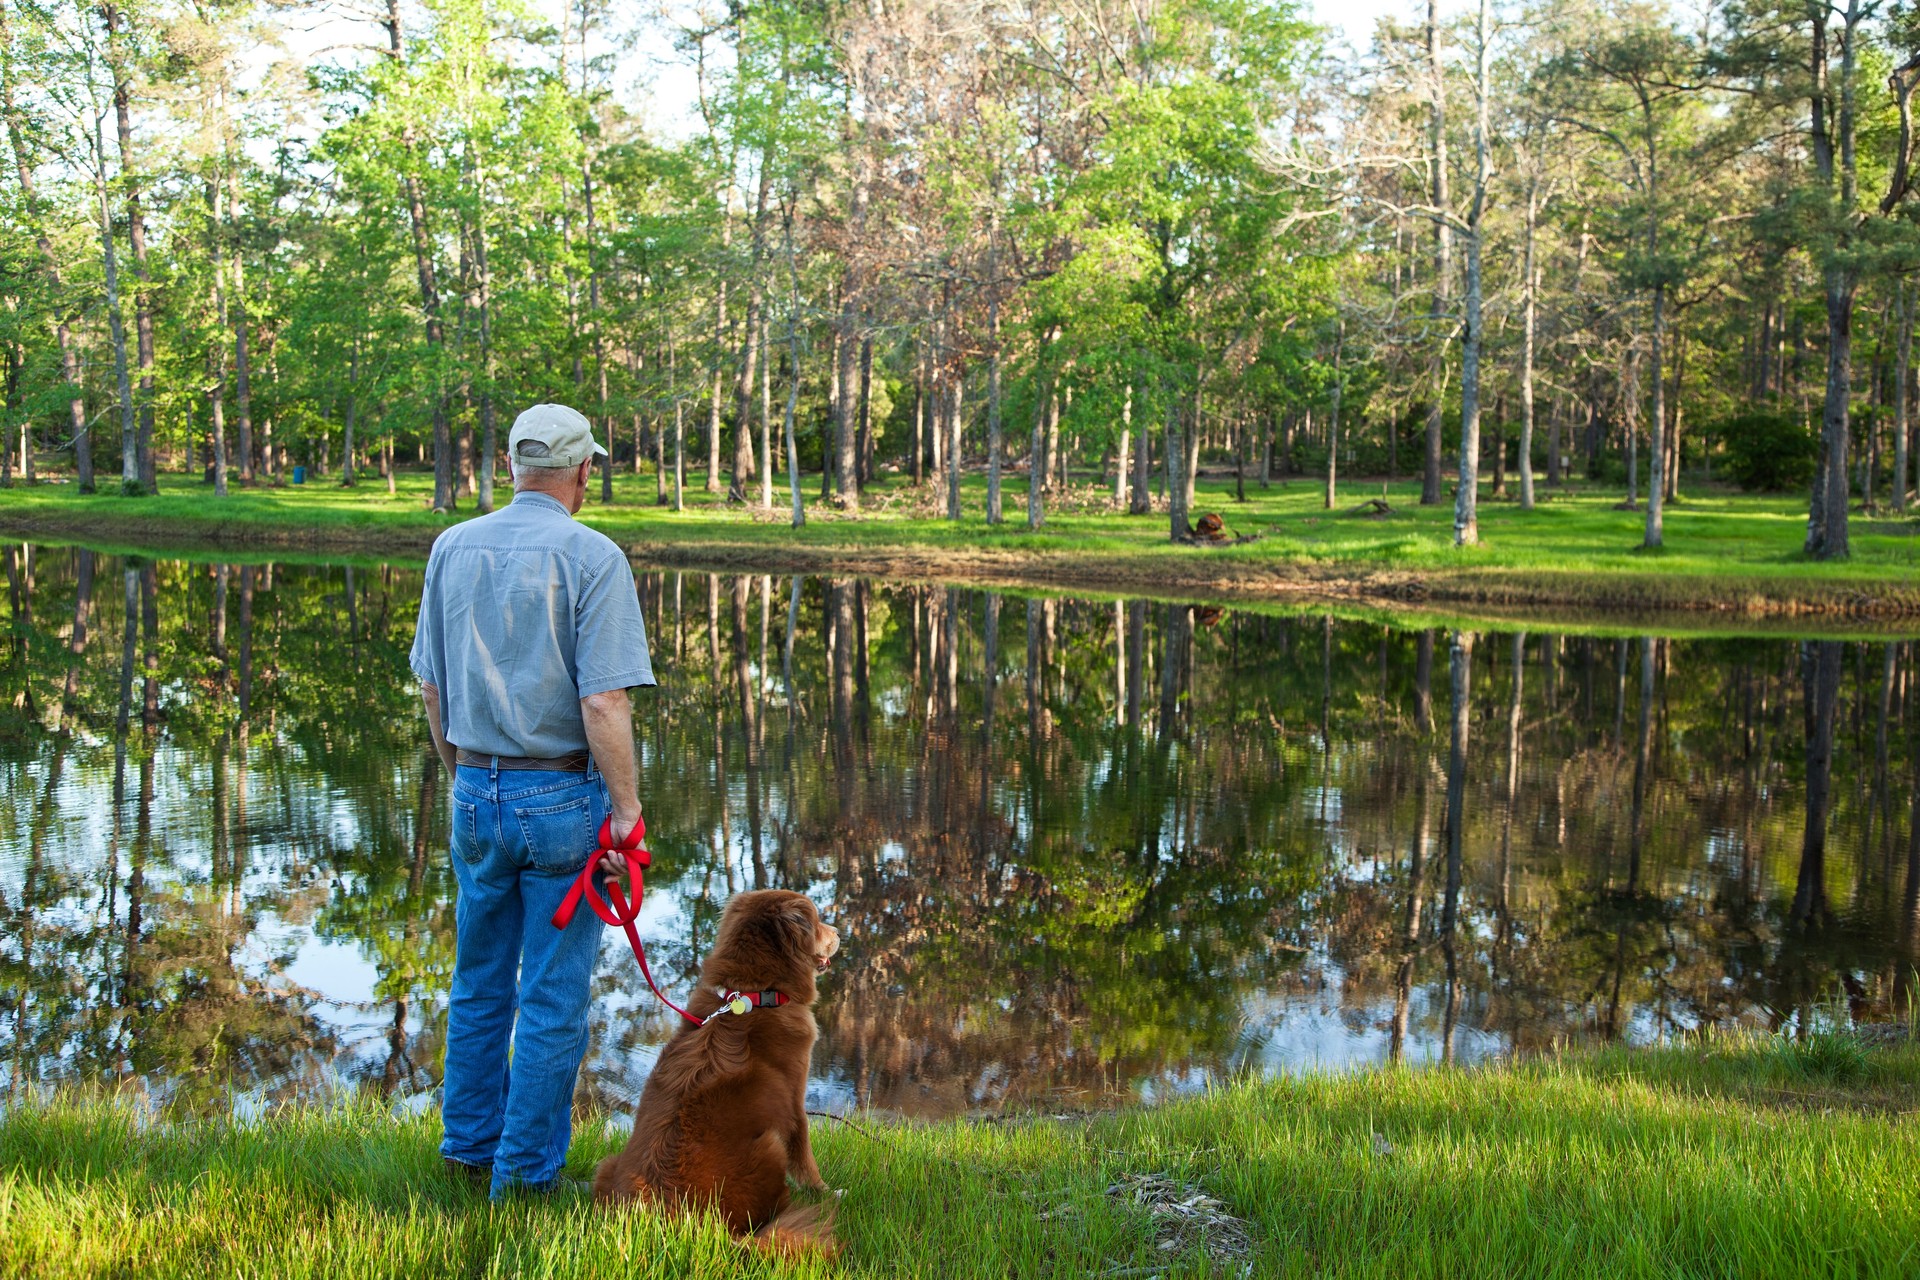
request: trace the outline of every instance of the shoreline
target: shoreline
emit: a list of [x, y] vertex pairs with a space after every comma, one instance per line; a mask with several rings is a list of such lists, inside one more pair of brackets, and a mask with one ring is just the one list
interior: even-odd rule
[[[1520, 570], [1492, 565], [1448, 571], [1390, 568], [1339, 558], [1252, 559], [1228, 555], [1229, 547], [1164, 548], [1157, 553], [938, 546], [903, 538], [779, 546], [731, 535], [724, 523], [708, 531], [663, 538], [614, 536], [634, 562], [660, 568], [701, 571], [826, 574], [943, 584], [1277, 605], [1344, 606], [1394, 615], [1467, 615], [1492, 621], [1536, 621], [1543, 610], [1572, 625], [1761, 625], [1766, 629], [1842, 621], [1872, 633], [1920, 620], [1920, 581], [1725, 580], [1691, 573]], [[0, 535], [151, 552], [191, 550], [424, 559], [442, 528], [418, 519], [340, 524], [148, 515], [89, 507], [0, 510]]]

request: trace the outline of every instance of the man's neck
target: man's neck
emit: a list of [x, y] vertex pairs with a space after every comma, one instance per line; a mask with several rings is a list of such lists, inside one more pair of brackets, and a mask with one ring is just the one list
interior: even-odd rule
[[514, 499], [518, 501], [524, 498], [540, 499], [553, 504], [570, 517], [574, 514], [564, 499], [549, 490], [528, 487], [515, 490]]

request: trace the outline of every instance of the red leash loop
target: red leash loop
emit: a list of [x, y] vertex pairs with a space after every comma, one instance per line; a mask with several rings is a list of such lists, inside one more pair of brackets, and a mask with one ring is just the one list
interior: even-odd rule
[[[643, 869], [651, 865], [650, 852], [640, 847], [646, 834], [643, 816], [625, 838], [614, 840], [610, 817], [602, 821], [596, 849], [550, 921], [555, 929], [567, 929], [583, 897], [594, 914], [605, 923], [623, 928], [650, 990], [668, 1007], [694, 1026], [703, 1025], [701, 1021], [673, 1002], [660, 990], [650, 970], [636, 926], [644, 894]], [[621, 853], [630, 873], [635, 893], [630, 908], [616, 880], [609, 876], [605, 884], [606, 896], [603, 900], [594, 883], [600, 859], [609, 852]]]

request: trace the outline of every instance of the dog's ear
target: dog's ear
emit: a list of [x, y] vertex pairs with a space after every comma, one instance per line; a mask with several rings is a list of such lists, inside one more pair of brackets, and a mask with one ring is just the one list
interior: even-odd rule
[[756, 922], [761, 933], [776, 954], [793, 961], [810, 960], [813, 953], [815, 924], [817, 913], [808, 899], [795, 895], [761, 914]]
[[818, 911], [808, 899], [801, 897], [792, 901], [781, 914], [791, 938], [795, 941], [798, 955], [809, 957], [813, 954], [818, 917]]

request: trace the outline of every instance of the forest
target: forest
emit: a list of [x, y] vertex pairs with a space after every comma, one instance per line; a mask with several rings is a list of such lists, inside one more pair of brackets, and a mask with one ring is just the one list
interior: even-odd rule
[[[1573, 482], [1622, 488], [1651, 548], [1687, 486], [1729, 484], [1804, 496], [1808, 557], [1846, 557], [1853, 512], [1906, 511], [1914, 469], [1911, 355], [1916, 237], [1911, 93], [1920, 79], [1920, 24], [1883, 4], [1409, 3], [1355, 54], [1283, 0], [937, 0], [680, 5], [655, 12], [585, 0], [548, 11], [506, 0], [318, 4], [302, 0], [0, 0], [0, 97], [11, 161], [0, 184], [0, 328], [6, 425], [0, 484], [61, 479], [85, 492], [393, 482], [398, 468], [432, 468], [435, 511], [490, 510], [512, 415], [540, 399], [577, 404], [613, 446], [600, 491], [611, 502], [615, 469], [653, 475], [653, 500], [681, 507], [689, 485], [802, 522], [804, 490], [853, 513], [876, 482], [912, 479], [956, 520], [984, 478], [985, 519], [1034, 525], [1077, 483], [1186, 537], [1202, 468], [1248, 483], [1314, 476], [1332, 509], [1348, 478], [1418, 477], [1421, 504], [1453, 506], [1452, 540], [1475, 543], [1482, 498], [1530, 508]], [[676, 67], [649, 98], [631, 88], [640, 65]]]

